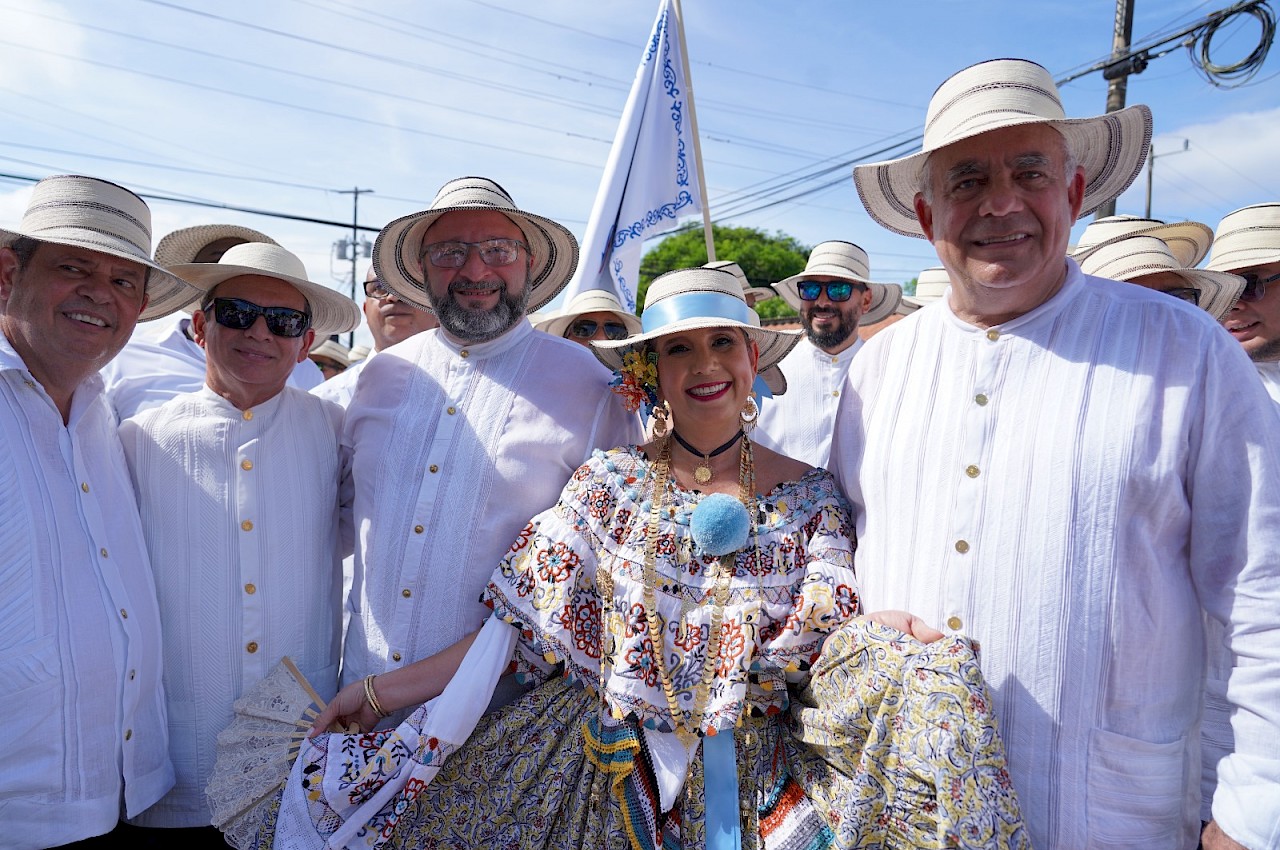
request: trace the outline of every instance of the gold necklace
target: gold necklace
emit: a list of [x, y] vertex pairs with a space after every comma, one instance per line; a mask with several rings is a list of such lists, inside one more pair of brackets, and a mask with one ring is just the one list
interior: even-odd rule
[[694, 474], [695, 481], [700, 484], [706, 484], [712, 480], [713, 474], [710, 464], [710, 460], [728, 450], [741, 438], [745, 437], [744, 430], [740, 428], [734, 436], [723, 444], [710, 452], [701, 452], [684, 439], [673, 427], [670, 433], [684, 449], [691, 454], [700, 457], [701, 461], [695, 469]]

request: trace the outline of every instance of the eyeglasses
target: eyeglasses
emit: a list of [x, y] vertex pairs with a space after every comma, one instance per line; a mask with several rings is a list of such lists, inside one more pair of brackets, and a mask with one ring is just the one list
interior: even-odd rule
[[860, 292], [867, 291], [865, 286], [846, 281], [834, 282], [801, 281], [797, 285], [798, 293], [801, 300], [806, 301], [816, 301], [825, 288], [828, 299], [833, 302], [841, 302], [849, 300], [855, 288]]
[[1240, 275], [1245, 281], [1245, 286], [1238, 300], [1244, 302], [1255, 302], [1261, 300], [1265, 293], [1266, 284], [1280, 280], [1280, 273], [1262, 279], [1256, 273], [1241, 273]]
[[485, 266], [492, 267], [501, 267], [513, 264], [518, 258], [520, 249], [528, 250], [528, 246], [519, 240], [501, 238], [474, 242], [454, 241], [440, 242], [425, 246], [423, 253], [435, 267], [454, 269], [464, 267], [473, 248], [477, 250]]
[[234, 330], [244, 330], [250, 328], [260, 315], [265, 318], [268, 330], [278, 337], [295, 338], [301, 336], [311, 324], [311, 317], [307, 312], [285, 307], [263, 307], [242, 298], [214, 298], [212, 307], [216, 323]]
[[[570, 325], [569, 332], [575, 338], [586, 340], [594, 337], [600, 325], [597, 321], [588, 319], [581, 319]], [[629, 336], [628, 328], [621, 322], [604, 322], [603, 327], [605, 335], [608, 340], [617, 341], [623, 340]]]
[[1184, 288], [1174, 288], [1160, 291], [1167, 295], [1190, 303], [1199, 306], [1200, 294], [1200, 290], [1193, 287], [1186, 287]]
[[366, 297], [376, 300], [385, 300], [397, 294], [379, 278], [376, 277], [365, 282], [365, 291]]

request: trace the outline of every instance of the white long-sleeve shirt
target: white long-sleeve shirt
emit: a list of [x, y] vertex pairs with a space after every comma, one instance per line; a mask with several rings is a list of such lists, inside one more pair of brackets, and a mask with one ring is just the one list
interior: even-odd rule
[[490, 611], [478, 601], [492, 571], [530, 518], [554, 504], [564, 484], [595, 448], [609, 448], [640, 440], [638, 421], [608, 388], [609, 372], [579, 344], [534, 331], [525, 321], [498, 338], [478, 345], [459, 345], [434, 328], [381, 351], [363, 371], [343, 425], [344, 487], [350, 487], [355, 529], [355, 578], [350, 600], [352, 608], [343, 659], [343, 684], [399, 667], [445, 648], [481, 626]]
[[331, 698], [336, 689], [341, 636], [340, 555], [338, 544], [338, 437], [341, 408], [289, 386], [265, 403], [242, 411], [208, 388], [178, 397], [122, 423], [120, 433], [138, 497], [145, 538], [155, 570], [165, 641], [164, 657], [172, 758], [178, 784], [161, 801], [130, 822], [148, 827], [185, 827], [209, 825], [210, 813], [204, 792], [216, 760], [216, 735], [232, 721], [232, 702], [267, 675], [284, 654], [290, 656], [323, 698]]
[[0, 845], [10, 850], [50, 847], [104, 834], [116, 826], [123, 807], [132, 816], [153, 803], [173, 784], [161, 681], [161, 627], [154, 584], [115, 422], [96, 374], [75, 388], [68, 423], [4, 336], [0, 333], [0, 545], [0, 680], [9, 701], [6, 740], [0, 760]]
[[[1031, 313], [989, 330], [965, 324], [944, 304], [918, 312], [872, 338], [854, 364], [837, 425], [832, 463], [858, 514], [857, 568], [866, 610], [907, 609], [945, 630], [965, 632], [978, 641], [1023, 812], [1037, 848], [1194, 848], [1200, 819], [1200, 722], [1206, 655], [1202, 612], [1223, 623], [1227, 650], [1241, 660], [1230, 674], [1232, 752], [1220, 762], [1212, 813], [1225, 831], [1247, 846], [1275, 846], [1280, 833], [1280, 537], [1280, 430], [1270, 426], [1272, 407], [1242, 349], [1202, 311], [1149, 290], [1082, 275], [1071, 261], [1063, 290]], [[1206, 729], [1222, 727], [1225, 717], [1206, 716]]]
[[[146, 324], [140, 325], [133, 336], [116, 357], [101, 370], [108, 398], [119, 422], [161, 404], [178, 395], [199, 391], [204, 384], [206, 376], [206, 352], [187, 335], [192, 320], [185, 313], [176, 313], [175, 318], [158, 321], [159, 329]], [[323, 375], [313, 361], [305, 357], [291, 372], [287, 385], [303, 390], [309, 390], [323, 383]], [[170, 323], [165, 333], [165, 321]]]
[[321, 398], [334, 402], [344, 409], [349, 406], [354, 396], [360, 374], [369, 361], [376, 352], [371, 352], [369, 356], [348, 368], [339, 374], [320, 383], [308, 390], [313, 394]]
[[1280, 361], [1254, 363], [1257, 372], [1269, 397], [1275, 402], [1280, 404]]
[[811, 465], [826, 468], [829, 462], [833, 428], [850, 365], [864, 343], [859, 338], [848, 348], [834, 355], [818, 348], [808, 338], [803, 338], [779, 364], [788, 385], [785, 394], [761, 400], [759, 418], [753, 437], [759, 444]]

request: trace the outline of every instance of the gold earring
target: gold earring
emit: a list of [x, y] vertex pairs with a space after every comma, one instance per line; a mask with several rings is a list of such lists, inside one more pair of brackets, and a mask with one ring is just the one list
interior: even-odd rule
[[670, 408], [665, 400], [659, 405], [655, 406], [652, 412], [653, 422], [652, 431], [654, 438], [660, 438], [665, 437], [670, 428]]
[[750, 433], [755, 426], [759, 415], [759, 408], [753, 396], [748, 396], [740, 415], [743, 433]]

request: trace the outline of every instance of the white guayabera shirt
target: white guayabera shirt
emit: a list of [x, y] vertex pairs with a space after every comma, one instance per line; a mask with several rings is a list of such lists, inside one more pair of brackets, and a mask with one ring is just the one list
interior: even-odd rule
[[1017, 792], [1036, 847], [1195, 847], [1200, 820], [1201, 712], [1206, 648], [1202, 614], [1227, 625], [1220, 633], [1241, 664], [1228, 671], [1231, 718], [1218, 711], [1205, 718], [1206, 732], [1234, 737], [1234, 751], [1221, 760], [1211, 812], [1226, 832], [1249, 846], [1271, 846], [1280, 817], [1280, 628], [1280, 430], [1269, 426], [1273, 408], [1240, 346], [1201, 310], [1140, 287], [1084, 276], [1072, 261], [1062, 290], [1031, 313], [989, 330], [965, 324], [944, 304], [912, 315], [873, 337], [855, 362], [837, 425], [832, 463], [857, 512], [857, 569], [866, 610], [905, 608], [947, 631], [963, 632], [978, 641]]
[[341, 584], [338, 499], [340, 407], [289, 386], [264, 403], [242, 411], [208, 388], [182, 395], [120, 424], [120, 433], [136, 490], [146, 543], [152, 560], [165, 632], [164, 657], [172, 757], [178, 778], [174, 789], [133, 823], [150, 827], [208, 826], [211, 815], [204, 792], [216, 759], [216, 735], [232, 722], [232, 703], [271, 672], [282, 656], [288, 655], [325, 700], [336, 692], [341, 634]]
[[826, 468], [829, 463], [833, 428], [849, 369], [855, 355], [864, 345], [859, 338], [848, 348], [834, 355], [827, 353], [804, 337], [779, 364], [787, 383], [787, 391], [782, 395], [761, 400], [759, 421], [752, 437], [759, 444], [813, 466]]
[[15, 711], [0, 764], [0, 843], [14, 850], [60, 845], [106, 833], [116, 826], [123, 801], [126, 812], [133, 816], [152, 804], [173, 784], [161, 683], [161, 626], [151, 572], [114, 417], [103, 396], [101, 379], [93, 374], [75, 389], [68, 424], [4, 336], [0, 334], [0, 571], [0, 679]]
[[476, 345], [461, 345], [434, 328], [381, 351], [363, 370], [343, 427], [344, 502], [351, 502], [355, 534], [355, 572], [342, 673], [343, 684], [404, 665], [439, 651], [480, 627], [490, 612], [478, 600], [493, 570], [530, 518], [554, 504], [569, 477], [595, 450], [639, 441], [638, 421], [609, 389], [610, 372], [579, 344], [537, 332], [523, 320], [497, 339]]
[[1280, 361], [1272, 361], [1254, 364], [1266, 391], [1273, 401], [1280, 405]]

